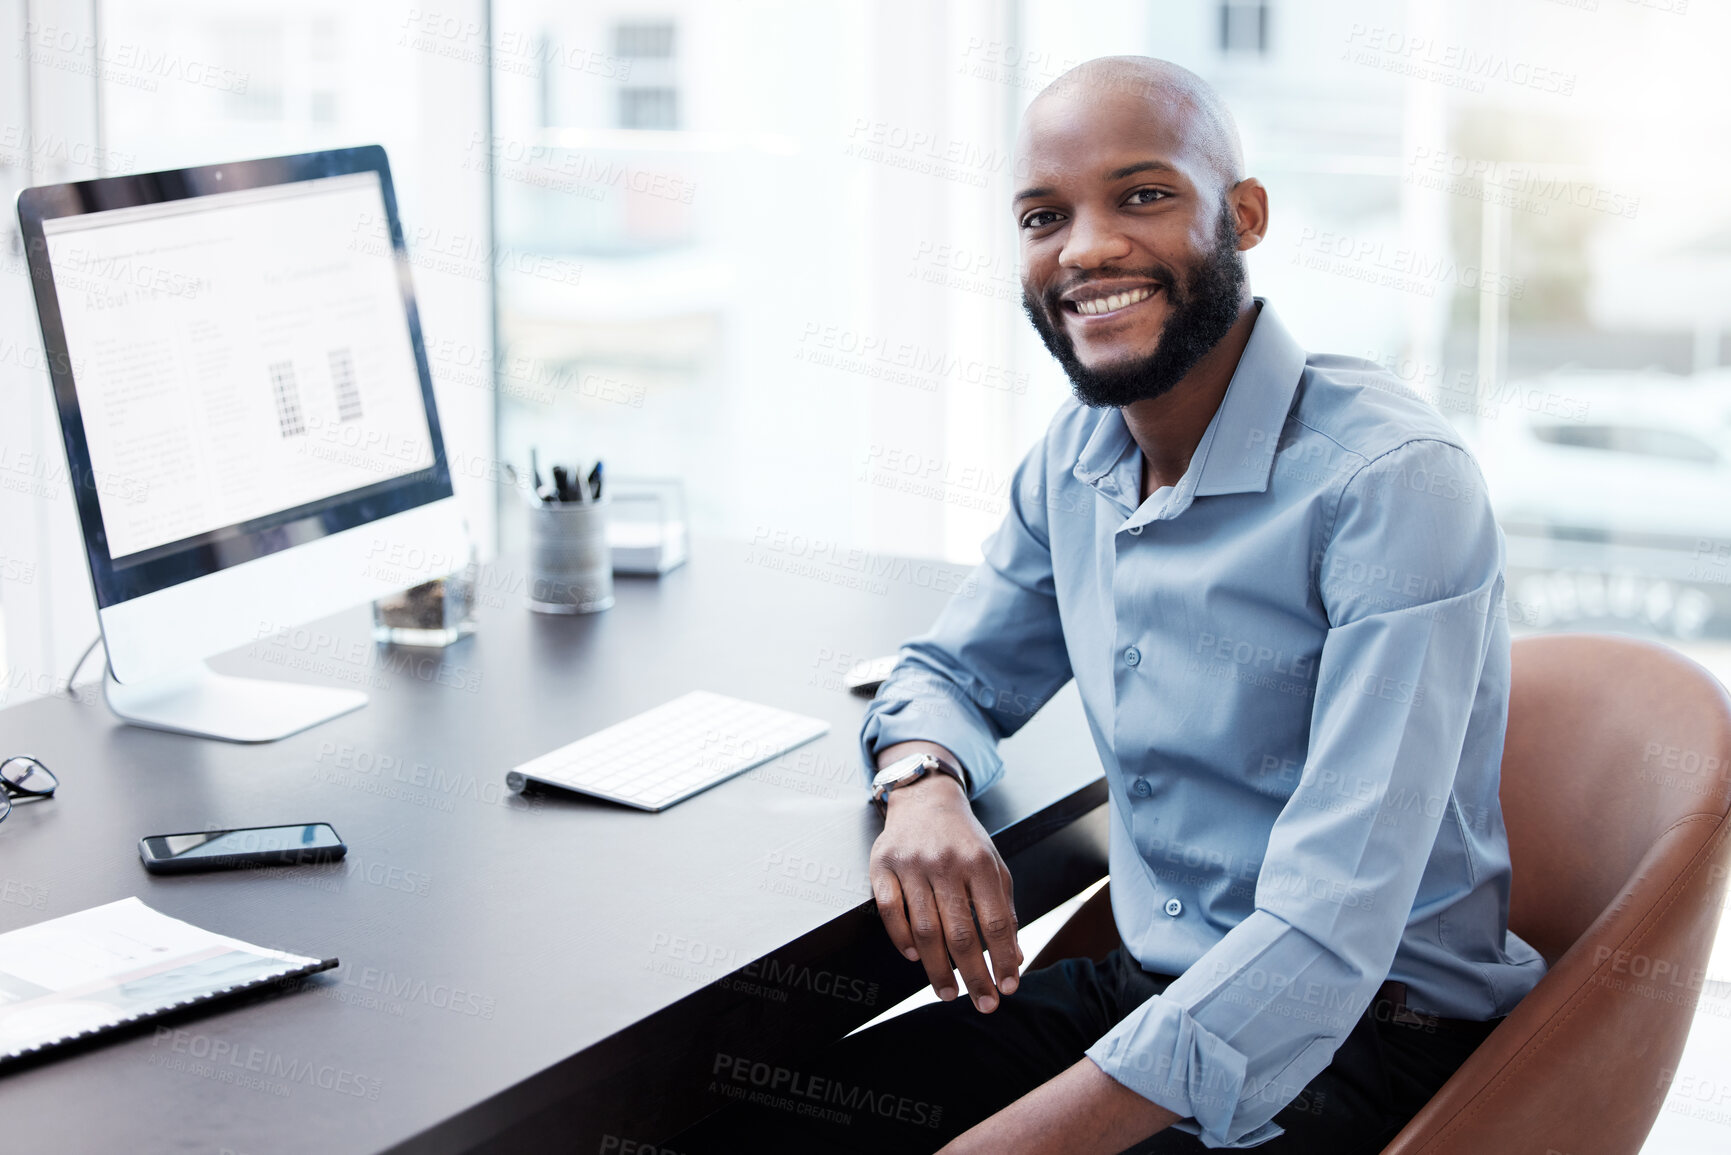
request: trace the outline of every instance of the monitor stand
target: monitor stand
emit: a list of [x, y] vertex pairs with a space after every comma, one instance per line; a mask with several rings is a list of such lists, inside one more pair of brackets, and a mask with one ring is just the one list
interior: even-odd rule
[[105, 697], [112, 712], [131, 725], [234, 742], [256, 743], [278, 740], [364, 706], [369, 698], [361, 691], [231, 676], [218, 674], [203, 663], [144, 683], [120, 684], [109, 667], [104, 676]]

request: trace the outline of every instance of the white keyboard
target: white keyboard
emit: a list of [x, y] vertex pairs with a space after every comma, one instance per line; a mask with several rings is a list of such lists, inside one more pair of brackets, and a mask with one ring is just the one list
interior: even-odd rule
[[576, 791], [649, 811], [658, 811], [827, 733], [829, 725], [821, 720], [706, 691], [694, 691], [515, 767], [507, 776], [507, 786], [518, 790], [530, 781]]

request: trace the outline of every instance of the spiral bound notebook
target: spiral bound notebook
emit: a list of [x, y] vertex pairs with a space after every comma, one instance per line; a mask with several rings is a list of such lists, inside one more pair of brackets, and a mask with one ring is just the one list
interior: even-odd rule
[[338, 966], [338, 960], [295, 956], [219, 935], [159, 913], [135, 897], [0, 934], [0, 1068], [58, 1047], [196, 1005]]

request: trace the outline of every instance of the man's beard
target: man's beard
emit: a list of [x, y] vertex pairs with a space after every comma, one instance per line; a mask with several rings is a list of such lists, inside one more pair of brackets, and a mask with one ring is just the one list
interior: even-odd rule
[[[1073, 341], [1061, 321], [1064, 310], [1056, 288], [1045, 293], [1043, 310], [1031, 292], [1024, 288], [1023, 308], [1048, 349], [1064, 368], [1080, 401], [1092, 407], [1120, 407], [1161, 396], [1175, 386], [1225, 336], [1237, 319], [1247, 277], [1230, 207], [1222, 203], [1213, 248], [1191, 272], [1180, 289], [1177, 277], [1165, 266], [1138, 270], [1111, 270], [1109, 275], [1142, 277], [1159, 284], [1168, 297], [1170, 313], [1162, 327], [1154, 351], [1147, 356], [1102, 369], [1090, 369], [1077, 358]], [[1056, 325], [1047, 318], [1060, 318]]]

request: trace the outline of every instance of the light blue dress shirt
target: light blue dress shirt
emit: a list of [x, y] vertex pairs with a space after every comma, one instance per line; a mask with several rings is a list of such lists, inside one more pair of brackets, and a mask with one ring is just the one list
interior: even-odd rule
[[987, 543], [971, 594], [955, 596], [930, 632], [909, 643], [869, 709], [861, 737], [869, 766], [878, 747], [912, 738], [939, 742], [960, 758], [975, 797], [1003, 773], [995, 745], [1074, 677], [1109, 785], [1111, 901], [1121, 938], [1144, 969], [1181, 976], [1096, 1042], [1087, 1055], [1117, 1081], [1177, 1114], [1210, 1147], [1251, 1147], [1283, 1133], [1270, 1119], [1322, 1071], [1386, 978], [1404, 982], [1415, 1011], [1477, 1021], [1505, 1015], [1544, 974], [1541, 956], [1507, 929], [1509, 860], [1498, 796], [1510, 674], [1501, 541], [1478, 468], [1447, 422], [1372, 362], [1304, 353], [1260, 298], [1260, 314], [1233, 378], [1182, 479], [1139, 502], [1142, 458], [1119, 411], [1066, 403], [1016, 472], [1007, 519]]

